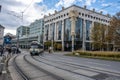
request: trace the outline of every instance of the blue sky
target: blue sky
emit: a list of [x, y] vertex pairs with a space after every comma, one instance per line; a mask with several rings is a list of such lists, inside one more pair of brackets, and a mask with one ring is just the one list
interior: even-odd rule
[[[2, 5], [2, 9], [0, 15], [0, 24], [4, 26], [5, 28], [5, 33], [11, 33], [16, 34], [16, 28], [20, 26], [21, 25], [27, 25], [27, 26], [31, 24], [29, 23], [36, 21], [34, 20], [42, 18], [44, 15], [48, 15], [48, 13], [54, 13], [54, 10], [60, 11], [62, 6], [66, 7], [65, 8], [70, 6], [74, 4], [78, 6], [84, 7], [82, 6], [86, 5], [87, 7], [87, 9], [93, 10], [91, 9], [95, 8], [97, 12], [103, 11], [103, 14], [107, 14], [108, 13], [112, 15], [116, 14], [115, 13], [120, 11], [120, 0], [0, 0], [0, 5]], [[21, 20], [21, 12], [23, 12], [23, 23]]]

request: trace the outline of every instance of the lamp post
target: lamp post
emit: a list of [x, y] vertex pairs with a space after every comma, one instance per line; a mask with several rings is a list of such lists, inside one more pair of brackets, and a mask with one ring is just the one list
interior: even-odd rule
[[77, 11], [73, 10], [72, 9], [69, 13], [69, 15], [71, 22], [71, 30], [72, 42], [72, 53], [74, 50], [74, 42], [75, 32], [76, 20], [78, 19], [76, 19], [78, 16], [79, 15]]
[[19, 35], [20, 31], [18, 30], [17, 42], [17, 48], [19, 48]]

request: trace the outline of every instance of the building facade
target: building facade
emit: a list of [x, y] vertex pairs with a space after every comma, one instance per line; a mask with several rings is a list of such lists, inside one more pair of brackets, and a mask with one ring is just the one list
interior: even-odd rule
[[90, 37], [91, 27], [95, 25], [94, 24], [95, 22], [107, 25], [109, 25], [110, 17], [106, 15], [103, 15], [102, 12], [98, 13], [99, 12], [95, 12], [95, 9], [91, 10], [86, 9], [86, 6], [84, 6], [84, 8], [74, 5], [71, 6], [67, 8], [64, 8], [63, 6], [62, 10], [58, 12], [56, 10], [54, 14], [49, 14], [49, 16], [44, 16], [44, 43], [48, 42], [46, 41], [51, 41], [62, 44], [62, 50], [64, 50], [62, 51], [71, 50], [73, 46], [77, 51], [77, 49], [90, 50], [91, 50], [91, 41]]
[[43, 38], [44, 24], [44, 19], [40, 19], [38, 20], [34, 21], [36, 22], [31, 23], [29, 27], [30, 27], [30, 31], [29, 38], [32, 38], [37, 37], [37, 40], [35, 40], [42, 44], [43, 42]]
[[24, 26], [19, 26], [21, 27], [17, 28], [17, 35], [16, 33], [17, 37], [17, 38], [13, 40], [12, 41], [13, 44], [15, 45], [19, 45], [20, 48], [29, 48], [30, 47], [30, 43], [33, 41], [37, 41], [42, 44], [43, 44], [43, 33], [44, 29], [43, 31], [44, 25], [44, 19], [41, 19], [37, 20], [29, 25], [28, 27]]
[[24, 36], [29, 35], [29, 27], [25, 26], [21, 26], [17, 28], [16, 35], [20, 37], [18, 38], [26, 37]]
[[0, 45], [3, 45], [3, 43], [4, 31], [5, 28], [1, 25], [0, 26]]

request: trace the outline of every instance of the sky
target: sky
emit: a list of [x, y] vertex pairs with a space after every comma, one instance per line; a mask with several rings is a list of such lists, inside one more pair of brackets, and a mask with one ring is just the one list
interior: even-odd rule
[[[5, 27], [5, 29], [4, 34], [8, 33], [12, 33], [12, 34], [16, 35], [16, 30], [19, 26], [24, 25], [24, 26], [28, 26], [37, 19], [43, 18], [44, 15], [48, 15], [50, 13], [54, 13], [54, 10], [60, 11], [62, 7], [68, 7], [72, 5], [76, 5], [82, 7], [85, 5], [88, 7], [86, 8], [92, 10], [94, 7], [97, 12], [103, 11], [103, 14], [108, 14], [108, 13], [113, 16], [114, 15], [118, 12], [120, 11], [120, 0], [0, 0], [0, 5], [2, 6], [0, 14], [0, 24]], [[23, 18], [22, 16], [23, 14]]]

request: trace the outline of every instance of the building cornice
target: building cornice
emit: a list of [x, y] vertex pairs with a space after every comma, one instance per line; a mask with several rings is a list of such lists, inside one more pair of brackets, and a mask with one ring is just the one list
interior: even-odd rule
[[6, 29], [4, 28], [6, 27], [3, 27], [0, 23], [0, 28]]
[[[100, 12], [96, 12], [94, 8], [94, 11], [92, 10], [87, 9], [86, 7], [81, 7], [76, 5], [72, 5], [68, 7], [54, 13], [49, 15], [50, 16], [45, 16], [45, 18], [52, 16], [53, 16], [62, 12], [63, 11], [73, 7], [77, 7], [84, 10], [88, 11], [92, 13], [96, 13], [96, 14], [110, 18], [112, 18], [108, 15], [110, 14], [105, 15]], [[55, 11], [56, 11], [56, 10], [55, 9]]]

